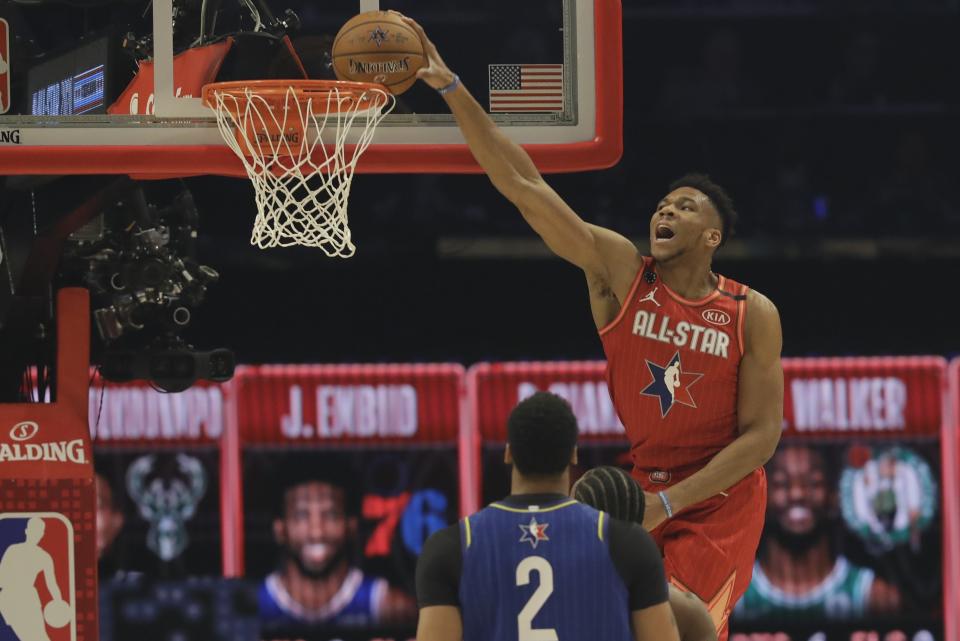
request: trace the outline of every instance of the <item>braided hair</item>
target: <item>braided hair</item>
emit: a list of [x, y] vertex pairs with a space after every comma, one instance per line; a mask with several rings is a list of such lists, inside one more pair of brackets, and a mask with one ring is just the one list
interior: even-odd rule
[[630, 522], [642, 523], [645, 507], [645, 496], [642, 488], [637, 481], [632, 478], [629, 473], [620, 468], [612, 466], [600, 466], [589, 470], [572, 486], [571, 494], [575, 499], [594, 508], [608, 513], [611, 517]]

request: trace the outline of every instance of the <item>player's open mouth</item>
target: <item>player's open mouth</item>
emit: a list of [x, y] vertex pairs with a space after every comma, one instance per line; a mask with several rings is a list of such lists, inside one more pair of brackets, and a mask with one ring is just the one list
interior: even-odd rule
[[303, 555], [307, 560], [315, 562], [321, 561], [325, 559], [328, 553], [329, 546], [321, 543], [315, 543], [313, 544], [306, 544], [303, 548]]
[[812, 512], [809, 507], [802, 505], [792, 505], [787, 512], [787, 518], [791, 521], [801, 523], [812, 519]]
[[656, 226], [655, 231], [655, 240], [668, 240], [674, 238], [675, 232], [671, 228], [665, 225], [661, 224]]

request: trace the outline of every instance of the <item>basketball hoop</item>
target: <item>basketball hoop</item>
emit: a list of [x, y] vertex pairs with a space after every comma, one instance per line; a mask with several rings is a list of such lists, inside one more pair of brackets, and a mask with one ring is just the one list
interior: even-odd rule
[[[395, 97], [381, 85], [373, 83], [315, 80], [261, 80], [211, 83], [203, 87], [203, 103], [215, 111], [219, 128], [227, 144], [241, 160], [254, 187], [258, 212], [250, 242], [261, 248], [303, 246], [321, 248], [328, 256], [351, 257], [355, 251], [348, 224], [347, 204], [352, 180], [358, 161], [370, 143], [377, 127], [395, 105]], [[347, 144], [348, 135], [356, 129], [356, 141]]]

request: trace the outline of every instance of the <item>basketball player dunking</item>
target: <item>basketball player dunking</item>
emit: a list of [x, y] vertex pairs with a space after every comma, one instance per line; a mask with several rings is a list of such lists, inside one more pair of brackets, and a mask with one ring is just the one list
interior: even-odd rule
[[419, 25], [408, 19], [423, 40], [428, 62], [417, 75], [444, 96], [472, 152], [496, 188], [519, 209], [524, 218], [556, 254], [581, 268], [587, 277], [591, 307], [608, 361], [608, 382], [613, 401], [630, 440], [634, 475], [647, 491], [644, 523], [661, 547], [671, 584], [697, 594], [708, 606], [722, 641], [726, 639], [729, 612], [749, 584], [766, 504], [766, 483], [762, 466], [772, 455], [780, 437], [783, 400], [780, 320], [775, 306], [764, 296], [711, 271], [712, 256], [732, 231], [736, 215], [727, 193], [704, 176], [690, 175], [678, 181], [657, 205], [650, 222], [651, 257], [642, 256], [628, 238], [585, 222], [548, 186], [524, 150], [507, 138], [449, 69]]

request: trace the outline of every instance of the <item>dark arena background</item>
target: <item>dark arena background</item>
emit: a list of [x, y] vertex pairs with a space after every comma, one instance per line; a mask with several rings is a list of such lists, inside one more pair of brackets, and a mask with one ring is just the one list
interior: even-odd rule
[[[356, 255], [344, 261], [304, 247], [261, 250], [249, 244], [255, 194], [238, 161], [225, 170], [189, 140], [150, 142], [172, 125], [147, 111], [114, 113], [160, 42], [148, 0], [0, 0], [0, 466], [0, 555], [41, 518], [61, 589], [74, 614], [69, 625], [47, 628], [50, 641], [397, 640], [415, 638], [414, 569], [427, 536], [509, 492], [509, 470], [502, 464], [507, 414], [535, 390], [551, 390], [570, 401], [581, 427], [579, 474], [596, 464], [630, 465], [624, 429], [611, 402], [583, 273], [554, 256], [482, 174], [437, 165], [428, 138], [448, 120], [442, 100], [421, 84], [399, 98], [391, 126], [408, 151], [353, 179], [348, 213]], [[713, 270], [748, 284], [777, 303], [784, 334], [785, 408], [780, 451], [826, 481], [811, 531], [797, 538], [776, 525], [785, 508], [771, 496], [753, 584], [730, 617], [731, 641], [960, 641], [960, 346], [956, 300], [960, 270], [960, 1], [937, 0], [529, 0], [410, 0], [379, 4], [417, 18], [485, 108], [494, 100], [487, 64], [566, 64], [563, 116], [499, 122], [539, 130], [551, 186], [587, 221], [622, 232], [647, 252], [649, 219], [671, 181], [690, 171], [707, 172], [731, 193], [741, 217], [737, 233], [717, 254]], [[311, 77], [330, 77], [331, 36], [357, 11], [356, 0], [168, 0], [175, 55], [231, 33], [237, 44], [211, 73], [218, 79], [282, 78], [298, 71], [283, 44], [288, 33]], [[580, 162], [550, 132], [589, 121], [585, 106], [596, 93], [598, 129], [622, 123], [622, 150]], [[361, 627], [331, 616], [350, 584], [386, 593], [397, 613]], [[293, 492], [332, 487], [323, 541], [305, 541], [286, 502]], [[301, 605], [276, 578], [292, 566], [327, 590]], [[340, 584], [305, 568], [323, 554], [348, 562]], [[572, 60], [588, 50], [612, 66], [571, 75]], [[815, 562], [834, 565], [826, 579], [811, 588], [806, 572]], [[596, 6], [596, 42], [576, 25]], [[23, 640], [0, 611], [0, 641]], [[871, 598], [879, 584], [896, 597], [881, 608]], [[37, 135], [61, 137], [50, 152]], [[299, 615], [279, 617], [274, 601]], [[40, 599], [54, 598], [38, 579]]]

